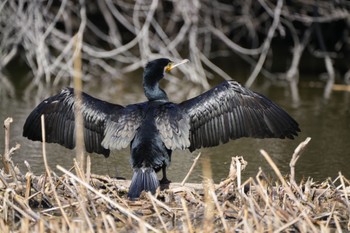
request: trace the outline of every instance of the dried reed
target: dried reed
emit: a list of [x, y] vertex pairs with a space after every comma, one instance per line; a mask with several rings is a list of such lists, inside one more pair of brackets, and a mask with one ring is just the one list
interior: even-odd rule
[[[349, 194], [350, 190], [350, 182], [340, 172], [335, 180], [328, 179], [321, 183], [314, 182], [310, 179], [296, 183], [294, 175], [286, 180], [265, 150], [261, 152], [277, 176], [277, 180], [270, 180], [261, 168], [255, 177], [242, 182], [237, 175], [241, 173], [233, 170], [242, 169], [247, 165], [241, 156], [232, 158], [231, 170], [227, 179], [215, 186], [212, 181], [210, 163], [204, 155], [201, 159], [203, 167], [203, 184], [170, 184], [169, 189], [159, 190], [155, 196], [143, 193], [138, 201], [131, 201], [127, 199], [127, 188], [128, 182], [90, 173], [90, 164], [87, 158], [86, 174], [83, 179], [79, 176], [58, 165], [57, 167], [64, 175], [58, 176], [46, 165], [46, 174], [38, 176], [29, 171], [24, 175], [14, 166], [10, 166], [8, 175], [3, 168], [0, 172], [0, 231], [5, 233], [10, 232], [114, 232], [119, 231], [126, 232], [130, 231], [147, 232], [195, 232], [199, 231], [224, 232], [240, 231], [247, 232], [278, 232], [282, 231], [313, 232], [323, 232], [349, 230], [350, 214]], [[47, 160], [43, 143], [43, 159]], [[295, 156], [294, 161], [290, 169], [295, 169]], [[77, 173], [82, 171], [72, 169]]]

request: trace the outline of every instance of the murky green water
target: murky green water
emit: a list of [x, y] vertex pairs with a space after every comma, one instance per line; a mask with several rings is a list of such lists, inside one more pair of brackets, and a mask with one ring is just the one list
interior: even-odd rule
[[[215, 182], [219, 181], [227, 176], [231, 157], [237, 155], [243, 156], [248, 163], [248, 167], [243, 173], [245, 177], [255, 176], [260, 166], [268, 173], [273, 174], [263, 157], [259, 153], [260, 148], [266, 150], [270, 155], [284, 174], [289, 173], [289, 162], [296, 146], [308, 136], [313, 138], [296, 166], [298, 179], [310, 176], [319, 181], [323, 180], [327, 177], [336, 177], [340, 171], [350, 178], [350, 92], [333, 92], [330, 100], [326, 101], [322, 98], [323, 89], [319, 88], [309, 87], [309, 83], [305, 82], [300, 84], [301, 103], [297, 106], [293, 106], [287, 88], [279, 87], [262, 88], [258, 86], [253, 89], [262, 93], [280, 105], [299, 122], [302, 133], [294, 140], [262, 139], [240, 139], [215, 148], [201, 149], [202, 155], [210, 158]], [[13, 160], [25, 171], [23, 160], [27, 160], [36, 174], [41, 174], [44, 170], [40, 143], [28, 140], [22, 137], [22, 127], [27, 116], [36, 105], [35, 100], [9, 99], [2, 99], [0, 103], [0, 122], [10, 115], [15, 120], [11, 127], [11, 146], [20, 143], [21, 147], [13, 156]], [[129, 150], [114, 151], [109, 158], [94, 154], [90, 155], [92, 160], [92, 169], [94, 173], [131, 178], [131, 174]], [[101, 87], [89, 90], [89, 94], [116, 103], [126, 104], [144, 100], [141, 88], [141, 82], [131, 88], [127, 86], [128, 92], [101, 92]], [[174, 151], [173, 160], [169, 170], [169, 178], [173, 181], [181, 181], [185, 176], [198, 152], [191, 153], [187, 151]], [[58, 164], [67, 168], [72, 167], [75, 152], [54, 144], [47, 144], [47, 153], [50, 165], [53, 169]], [[201, 163], [198, 164], [189, 181], [196, 182], [201, 181]], [[0, 153], [3, 153], [4, 143], [3, 131], [0, 131]]]

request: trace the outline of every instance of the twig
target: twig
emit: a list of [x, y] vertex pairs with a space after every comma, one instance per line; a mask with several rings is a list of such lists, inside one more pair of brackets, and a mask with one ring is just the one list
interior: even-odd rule
[[16, 146], [9, 149], [10, 147], [10, 125], [13, 121], [13, 119], [12, 118], [8, 118], [4, 121], [5, 135], [5, 142], [4, 155], [2, 155], [2, 161], [4, 168], [4, 173], [7, 174], [11, 174], [12, 177], [17, 184], [17, 177], [16, 172], [18, 172], [18, 168], [17, 171], [11, 159], [11, 156], [14, 152], [15, 151], [20, 148], [20, 144], [16, 144]]
[[39, 217], [35, 215], [33, 216], [28, 213], [24, 210], [23, 210], [19, 207], [10, 201], [8, 200], [6, 200], [6, 204], [13, 208], [14, 209], [18, 212], [24, 217], [28, 218], [33, 221], [35, 221], [39, 219], [41, 217]]
[[7, 183], [5, 176], [4, 178], [3, 173], [2, 175], [0, 171], [0, 181], [2, 182], [6, 189], [9, 185], [8, 182]]
[[295, 166], [298, 160], [302, 154], [305, 148], [311, 139], [310, 137], [307, 137], [306, 140], [299, 144], [297, 148], [295, 150], [293, 154], [289, 165], [290, 167], [290, 181], [291, 183], [296, 185], [295, 176]]
[[75, 37], [75, 46], [74, 59], [73, 57], [74, 63], [74, 96], [75, 100], [74, 105], [75, 127], [76, 156], [78, 163], [80, 169], [84, 175], [85, 166], [84, 143], [84, 131], [83, 133], [84, 125], [82, 113], [82, 104], [83, 106], [82, 99], [82, 69], [81, 52], [82, 34], [77, 34]]
[[325, 226], [328, 227], [332, 218], [333, 215], [334, 217], [334, 212], [336, 204], [335, 202], [332, 207], [331, 211], [328, 218], [327, 219]]
[[224, 230], [224, 232], [230, 232], [225, 219], [223, 211], [219, 203], [213, 187], [211, 187], [209, 191], [210, 194], [213, 200], [220, 217]]
[[149, 192], [147, 192], [147, 195], [152, 204], [155, 211], [163, 227], [165, 232], [169, 232], [165, 223], [162, 217], [156, 204], [154, 200], [155, 200], [155, 199], [151, 193]]
[[[75, 206], [79, 206], [80, 205], [79, 201], [75, 201], [77, 202], [72, 202], [68, 204], [64, 205], [62, 205], [63, 210], [64, 209]], [[61, 208], [59, 207], [51, 207], [53, 208], [44, 209], [40, 211], [41, 214], [46, 213], [58, 210]], [[96, 198], [92, 199], [93, 201], [98, 199], [101, 197], [94, 197]], [[83, 200], [86, 202], [89, 200]]]
[[337, 232], [343, 232], [343, 230], [340, 225], [339, 222], [338, 217], [335, 213], [333, 216], [334, 221], [336, 226]]
[[72, 184], [77, 192], [75, 195], [78, 200], [79, 204], [80, 213], [78, 214], [82, 215], [82, 218], [85, 219], [85, 222], [88, 226], [91, 233], [93, 233], [94, 232], [91, 220], [89, 217], [89, 215], [86, 206], [86, 202], [87, 196], [84, 191], [82, 186], [81, 185], [77, 186], [74, 180], [71, 180]]
[[[237, 176], [237, 187], [241, 187], [241, 180], [242, 176], [241, 178], [242, 165], [240, 161], [240, 158], [236, 156], [237, 157], [232, 158], [232, 160], [235, 160]], [[242, 188], [238, 190], [240, 191], [238, 192], [243, 193], [244, 188], [242, 186]], [[231, 169], [230, 172], [231, 174]]]
[[173, 213], [172, 209], [164, 203], [158, 200], [152, 195], [148, 193], [148, 198], [151, 199], [152, 199], [152, 201], [167, 211], [167, 212], [172, 213]]
[[32, 174], [31, 173], [27, 173], [25, 177], [26, 177], [26, 184], [25, 197], [24, 195], [27, 204], [28, 204], [29, 198], [31, 194], [31, 182], [32, 182], [31, 178]]
[[191, 167], [185, 177], [181, 183], [182, 186], [185, 184], [188, 178], [192, 172], [198, 160], [201, 155], [201, 152], [199, 152], [199, 153], [196, 158], [195, 158]]
[[302, 219], [299, 217], [296, 218], [282, 226], [273, 232], [276, 233], [283, 232], [285, 230], [289, 227], [293, 225]]
[[5, 135], [5, 142], [4, 155], [2, 156], [2, 160], [4, 168], [5, 174], [9, 174], [10, 172], [10, 167], [9, 163], [10, 159], [9, 147], [10, 139], [10, 125], [13, 121], [13, 119], [12, 118], [8, 118], [4, 121]]
[[312, 32], [312, 28], [307, 29], [304, 33], [302, 41], [300, 42], [297, 32], [293, 24], [290, 22], [284, 19], [282, 22], [289, 27], [294, 42], [294, 46], [292, 50], [292, 55], [293, 55], [291, 63], [289, 68], [286, 72], [286, 80], [289, 82], [291, 90], [292, 98], [294, 103], [298, 103], [300, 99], [299, 94], [298, 87], [297, 87], [299, 79], [299, 68], [298, 68], [300, 63], [301, 57], [303, 54], [303, 52], [309, 41]]
[[212, 26], [209, 26], [209, 30], [216, 36], [219, 37], [222, 42], [223, 42], [234, 51], [238, 52], [242, 54], [249, 55], [257, 55], [261, 53], [262, 49], [262, 47], [255, 49], [248, 49], [244, 48], [239, 45], [235, 43], [231, 40], [220, 30]]
[[50, 169], [48, 165], [46, 154], [46, 141], [45, 122], [45, 118], [43, 114], [41, 117], [42, 139], [42, 148], [43, 158], [46, 174], [48, 177], [51, 188], [57, 203], [64, 219], [66, 223], [70, 228], [71, 226], [68, 217], [62, 207], [61, 201], [59, 200], [58, 195], [56, 191], [56, 188], [53, 182]]
[[203, 178], [204, 198], [204, 204], [205, 208], [204, 215], [204, 222], [202, 228], [202, 230], [204, 230], [208, 232], [213, 232], [214, 228], [214, 204], [210, 194], [211, 190], [214, 190], [212, 184], [212, 172], [210, 164], [210, 160], [207, 156], [206, 158], [201, 160], [202, 162]]
[[186, 201], [182, 198], [181, 199], [181, 203], [184, 211], [187, 224], [189, 232], [189, 233], [193, 233], [194, 231], [191, 221], [191, 220], [188, 209], [186, 205]]
[[267, 34], [267, 36], [264, 43], [262, 47], [262, 53], [261, 53], [257, 63], [253, 71], [248, 79], [245, 84], [246, 87], [250, 87], [253, 83], [258, 75], [264, 63], [270, 47], [272, 39], [278, 26], [280, 22], [280, 17], [281, 11], [283, 4], [283, 0], [278, 0], [274, 13], [274, 16], [272, 24]]
[[17, 183], [17, 174], [19, 171], [15, 166], [12, 161], [11, 156], [14, 152], [15, 151], [19, 149], [20, 148], [20, 144], [16, 144], [16, 146], [11, 148], [8, 153], [5, 157], [6, 157], [9, 159], [5, 161], [7, 162], [7, 163], [10, 168], [10, 172], [12, 176], [12, 177]]
[[335, 81], [335, 73], [332, 60], [328, 54], [326, 53], [325, 57], [324, 58], [325, 66], [327, 70], [328, 74], [328, 78], [327, 83], [325, 87], [324, 93], [324, 97], [325, 99], [329, 99], [332, 92], [333, 85]]

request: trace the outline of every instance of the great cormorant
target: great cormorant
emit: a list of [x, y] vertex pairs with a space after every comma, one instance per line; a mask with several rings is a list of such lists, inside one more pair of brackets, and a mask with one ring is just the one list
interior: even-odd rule
[[[177, 66], [168, 59], [162, 58], [150, 62], [146, 65], [143, 76], [144, 92], [149, 101], [123, 106], [106, 102], [82, 93], [82, 113], [84, 121], [84, 141], [87, 152], [95, 152], [109, 157], [110, 150], [126, 148], [130, 143], [131, 153], [131, 161], [134, 172], [129, 190], [128, 197], [137, 198], [143, 190], [154, 193], [159, 185], [156, 173], [162, 169], [163, 175], [161, 182], [168, 182], [166, 175], [166, 168], [171, 160], [171, 154], [174, 149], [189, 149], [191, 152], [202, 147], [211, 147], [242, 137], [265, 138], [294, 138], [300, 130], [297, 122], [283, 110], [266, 97], [243, 87], [235, 81], [226, 81], [198, 96], [178, 104], [169, 102], [167, 95], [159, 86], [159, 82], [166, 72]], [[48, 98], [39, 104], [27, 118], [22, 135], [32, 140], [42, 140], [40, 117], [44, 113], [46, 130], [46, 141], [60, 144], [70, 149], [75, 148], [74, 92], [73, 88], [65, 88], [58, 94]]]

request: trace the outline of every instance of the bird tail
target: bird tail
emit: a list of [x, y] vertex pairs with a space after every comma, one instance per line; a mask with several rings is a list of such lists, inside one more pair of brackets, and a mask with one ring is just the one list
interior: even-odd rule
[[149, 167], [143, 167], [139, 168], [135, 168], [128, 194], [128, 197], [131, 199], [138, 198], [140, 195], [142, 191], [149, 191], [153, 194], [154, 194], [159, 185], [159, 182], [156, 173], [153, 168]]

